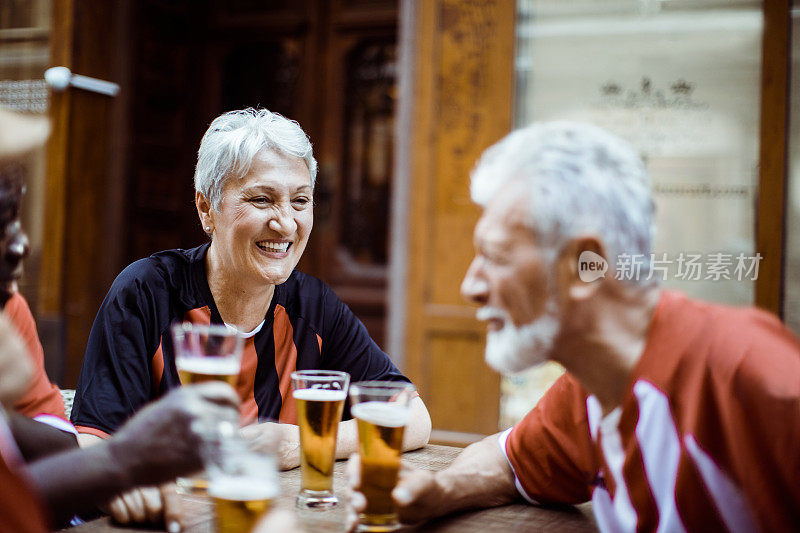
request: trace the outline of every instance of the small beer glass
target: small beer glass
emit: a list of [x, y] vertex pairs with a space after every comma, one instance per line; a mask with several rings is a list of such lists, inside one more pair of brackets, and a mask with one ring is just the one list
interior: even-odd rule
[[325, 509], [335, 507], [339, 502], [333, 491], [333, 474], [338, 426], [341, 419], [349, 382], [349, 374], [337, 371], [317, 370], [304, 370], [292, 373], [293, 395], [296, 402], [300, 441], [301, 473], [301, 489], [296, 501], [298, 508]]
[[358, 531], [380, 532], [391, 531], [399, 527], [397, 509], [390, 494], [397, 483], [401, 455], [404, 430], [409, 420], [411, 399], [416, 396], [414, 386], [406, 382], [355, 382], [350, 388], [351, 412], [358, 425], [361, 474], [360, 490], [364, 495], [367, 501], [366, 509], [359, 516]]
[[242, 442], [238, 446], [223, 445], [224, 458], [213, 467], [209, 466], [209, 480], [208, 493], [214, 503], [216, 529], [217, 533], [243, 533], [250, 532], [260, 517], [270, 510], [280, 491], [276, 463], [273, 456], [248, 450]]
[[[223, 381], [235, 387], [240, 369], [244, 341], [241, 335], [223, 325], [211, 325], [187, 323], [174, 324], [172, 329], [176, 369], [182, 384], [187, 385], [210, 381]], [[208, 481], [202, 472], [190, 478], [178, 478], [177, 484], [180, 491], [187, 494], [205, 494]], [[217, 425], [221, 423], [229, 424], [233, 421], [198, 422], [192, 427], [204, 441], [209, 445], [218, 438], [219, 429]]]

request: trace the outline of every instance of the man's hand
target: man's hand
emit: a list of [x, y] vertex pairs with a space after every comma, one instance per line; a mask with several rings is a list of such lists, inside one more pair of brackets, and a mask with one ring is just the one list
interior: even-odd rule
[[260, 520], [253, 528], [253, 533], [302, 533], [304, 531], [297, 520], [296, 516], [290, 511], [282, 509], [271, 511]]
[[198, 471], [203, 467], [200, 451], [201, 440], [196, 431], [196, 427], [211, 426], [217, 421], [236, 419], [239, 400], [234, 389], [220, 381], [179, 388], [141, 410], [108, 441], [111, 454], [121, 464], [123, 474], [127, 476], [131, 486], [147, 485], [169, 481], [178, 476]]
[[[466, 448], [447, 469], [436, 472], [415, 469], [405, 464], [401, 464], [398, 483], [392, 492], [392, 497], [397, 507], [400, 522], [413, 524], [462, 510], [497, 506], [507, 504], [519, 499], [512, 471], [498, 443], [498, 435], [492, 435]], [[354, 453], [348, 464], [351, 510], [347, 521], [351, 531], [357, 523], [357, 513], [366, 509], [366, 501], [363, 494], [358, 491], [360, 484], [360, 460]]]
[[[444, 499], [445, 495], [437, 483], [434, 473], [426, 470], [419, 470], [405, 464], [401, 464], [398, 483], [392, 493], [392, 497], [397, 507], [399, 519], [403, 524], [414, 524], [431, 519], [446, 513]], [[349, 460], [347, 466], [348, 478], [350, 486], [350, 508], [348, 512], [347, 523], [349, 531], [354, 531], [358, 521], [358, 514], [366, 509], [366, 500], [363, 494], [357, 490], [360, 488], [360, 460], [357, 454], [353, 454]]]
[[[229, 385], [218, 382], [181, 387], [141, 410], [114, 436], [90, 446], [47, 457], [29, 465], [29, 472], [56, 523], [95, 506], [106, 504], [115, 496], [137, 487], [168, 482], [180, 475], [186, 475], [201, 469], [200, 441], [195, 428], [211, 427], [218, 420], [236, 420], [238, 413], [238, 395]], [[142, 517], [142, 512], [132, 512], [127, 518]], [[137, 508], [140, 500], [134, 495], [130, 501]], [[144, 517], [153, 516], [153, 511], [145, 508]], [[140, 494], [142, 506], [145, 498]]]
[[182, 530], [181, 522], [182, 516], [181, 502], [177, 492], [177, 487], [173, 482], [157, 487], [140, 487], [117, 497], [108, 506], [108, 513], [114, 521], [121, 524], [139, 523], [159, 524], [163, 519], [167, 532]]
[[300, 459], [299, 429], [297, 425], [265, 422], [242, 427], [240, 431], [242, 437], [253, 450], [266, 453], [274, 453], [278, 461], [278, 465], [281, 470], [287, 470], [299, 466]]
[[[211, 427], [219, 420], [236, 420], [238, 399], [234, 390], [224, 383], [205, 383], [198, 385], [179, 388], [142, 410], [108, 441], [110, 448], [122, 447], [127, 455], [124, 471], [130, 478], [133, 485], [137, 485], [167, 480], [203, 468], [200, 453], [201, 440], [194, 429], [197, 425]], [[114, 498], [108, 505], [108, 512], [114, 520], [121, 524], [134, 523], [160, 523], [163, 519], [169, 530], [174, 522], [180, 528], [181, 508], [175, 485], [169, 483], [160, 487], [137, 487]]]

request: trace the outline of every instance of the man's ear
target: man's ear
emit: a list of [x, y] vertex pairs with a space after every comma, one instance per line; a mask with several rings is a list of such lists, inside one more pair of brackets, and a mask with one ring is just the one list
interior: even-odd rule
[[210, 202], [203, 193], [196, 191], [195, 198], [195, 202], [198, 214], [203, 230], [207, 233], [212, 233], [214, 228], [214, 217]]
[[556, 260], [556, 271], [558, 279], [558, 285], [561, 299], [583, 300], [591, 297], [605, 280], [610, 262], [608, 261], [606, 249], [599, 237], [592, 235], [584, 235], [570, 240], [563, 246]]

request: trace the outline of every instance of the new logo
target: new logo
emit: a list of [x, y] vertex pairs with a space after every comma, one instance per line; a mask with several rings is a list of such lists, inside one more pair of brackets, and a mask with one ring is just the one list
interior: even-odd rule
[[598, 254], [591, 251], [583, 251], [580, 255], [578, 261], [578, 274], [581, 280], [588, 283], [604, 277], [608, 269], [608, 263], [603, 257]]

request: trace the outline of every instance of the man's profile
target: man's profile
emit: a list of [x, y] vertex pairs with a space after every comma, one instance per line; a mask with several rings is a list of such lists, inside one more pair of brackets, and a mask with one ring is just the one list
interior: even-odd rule
[[800, 524], [800, 350], [797, 339], [772, 315], [755, 309], [735, 308], [696, 301], [674, 291], [663, 290], [647, 274], [650, 264], [644, 260], [638, 279], [616, 279], [617, 257], [627, 254], [649, 258], [652, 251], [654, 210], [649, 181], [642, 160], [626, 142], [594, 126], [560, 122], [536, 124], [508, 135], [485, 152], [472, 174], [471, 194], [484, 211], [475, 229], [475, 256], [461, 286], [464, 297], [480, 306], [476, 316], [487, 323], [486, 361], [502, 373], [513, 373], [553, 359], [567, 370], [529, 414], [513, 428], [468, 447], [448, 469], [435, 473], [407, 470], [394, 494], [402, 519], [411, 523], [463, 509], [499, 505], [523, 498], [533, 504], [573, 504], [591, 501], [598, 525], [602, 531], [664, 530], [796, 530]]

